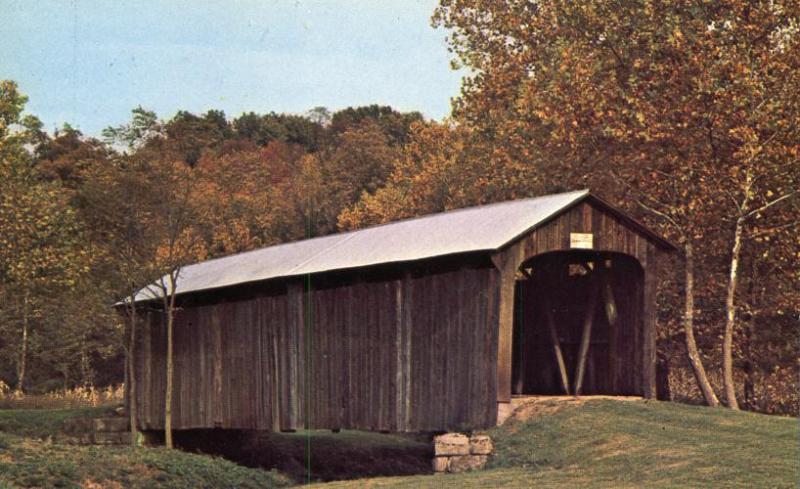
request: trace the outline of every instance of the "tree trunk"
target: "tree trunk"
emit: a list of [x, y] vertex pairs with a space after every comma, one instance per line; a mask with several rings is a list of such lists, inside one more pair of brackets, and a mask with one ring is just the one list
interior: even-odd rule
[[696, 345], [693, 328], [694, 310], [694, 267], [693, 248], [691, 242], [686, 241], [685, 250], [686, 259], [685, 268], [685, 280], [686, 278], [684, 329], [688, 358], [696, 379], [698, 386], [702, 393], [706, 403], [710, 406], [715, 407], [719, 405], [719, 401], [709, 381]]
[[82, 382], [83, 386], [87, 388], [94, 388], [94, 378], [91, 369], [88, 354], [85, 348], [82, 348], [80, 354], [80, 363]]
[[170, 274], [170, 278], [169, 295], [164, 289], [166, 321], [167, 331], [166, 373], [167, 377], [166, 381], [165, 404], [165, 444], [167, 448], [173, 448], [172, 425], [173, 373], [174, 369], [173, 358], [173, 335], [174, 317], [175, 295], [175, 285], [177, 272], [173, 272], [176, 275]]
[[735, 326], [736, 314], [736, 305], [735, 298], [738, 281], [738, 270], [741, 251], [743, 230], [744, 226], [744, 216], [740, 216], [736, 222], [733, 247], [730, 265], [730, 271], [729, 280], [727, 288], [726, 307], [726, 320], [723, 341], [723, 379], [726, 398], [728, 407], [737, 410], [739, 409], [738, 403], [736, 397], [734, 380], [733, 375], [733, 331]]
[[127, 361], [128, 401], [128, 413], [130, 422], [131, 442], [132, 446], [138, 446], [137, 409], [137, 404], [136, 400], [137, 392], [137, 388], [135, 370], [135, 347], [136, 337], [137, 315], [135, 300], [135, 292], [131, 295], [130, 314], [130, 324], [127, 353], [128, 353]]
[[20, 394], [23, 392], [24, 380], [25, 382], [28, 343], [29, 325], [28, 302], [28, 297], [27, 292], [23, 295], [22, 312], [22, 338], [17, 368], [17, 383], [16, 392]]
[[168, 307], [166, 312], [167, 332], [166, 373], [167, 377], [166, 382], [165, 405], [165, 422], [164, 426], [165, 432], [165, 443], [167, 448], [173, 448], [172, 429], [172, 406], [173, 374], [173, 312], [171, 307]]

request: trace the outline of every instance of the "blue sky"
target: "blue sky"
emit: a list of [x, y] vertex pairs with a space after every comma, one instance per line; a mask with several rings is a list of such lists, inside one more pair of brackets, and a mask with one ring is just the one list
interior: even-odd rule
[[259, 0], [197, 1], [169, 0], [66, 0], [54, 1], [0, 0], [0, 78], [16, 80], [30, 99], [27, 110], [41, 118], [49, 130], [68, 122], [88, 134], [98, 135], [102, 128], [128, 121], [131, 109], [140, 104], [166, 119], [180, 109], [199, 113], [212, 108], [222, 109], [231, 118], [245, 111], [302, 113], [318, 105], [335, 109], [373, 103], [387, 104], [402, 110], [418, 110], [430, 118], [440, 119], [450, 112], [450, 99], [458, 94], [461, 74], [451, 70], [443, 32], [429, 26], [436, 0]]

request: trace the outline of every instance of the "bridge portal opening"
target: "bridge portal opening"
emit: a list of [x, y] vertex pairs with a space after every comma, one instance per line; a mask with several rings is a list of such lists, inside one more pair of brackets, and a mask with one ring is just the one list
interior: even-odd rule
[[523, 263], [519, 269], [515, 292], [512, 362], [512, 394], [517, 396], [532, 395], [598, 395], [641, 395], [643, 311], [643, 270], [638, 261], [629, 255], [588, 250], [572, 250], [547, 253], [535, 256]]

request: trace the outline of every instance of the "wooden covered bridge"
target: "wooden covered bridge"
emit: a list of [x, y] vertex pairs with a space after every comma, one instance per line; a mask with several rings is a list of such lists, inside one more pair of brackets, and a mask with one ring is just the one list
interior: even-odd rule
[[[181, 270], [176, 289], [178, 306], [174, 335], [173, 427], [178, 430], [211, 428], [275, 430], [314, 428], [395, 431], [444, 431], [492, 427], [515, 395], [580, 393], [655, 396], [655, 364], [656, 294], [660, 260], [673, 246], [586, 190], [445, 212], [355, 231], [274, 246], [191, 265]], [[136, 352], [138, 425], [144, 430], [163, 430], [166, 335], [157, 300], [143, 291], [136, 301], [153, 303]]]

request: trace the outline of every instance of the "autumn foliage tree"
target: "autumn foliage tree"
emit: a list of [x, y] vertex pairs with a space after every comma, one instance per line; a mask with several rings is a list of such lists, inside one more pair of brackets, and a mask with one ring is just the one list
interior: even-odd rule
[[415, 216], [497, 201], [534, 196], [542, 192], [542, 186], [534, 165], [509, 159], [503, 153], [492, 151], [492, 143], [481, 140], [479, 133], [466, 125], [446, 121], [442, 123], [434, 122], [419, 122], [412, 125], [408, 141], [394, 159], [394, 166], [384, 186], [374, 191], [365, 190], [358, 202], [340, 213], [338, 221], [340, 229], [352, 229]]
[[[603, 1], [599, 2], [442, 0], [433, 21], [452, 30], [450, 44], [459, 62], [472, 70], [453, 109], [459, 121], [480, 132], [510, 159], [535, 163], [539, 174], [553, 187], [564, 180], [588, 185], [612, 197], [636, 204], [635, 211], [681, 245], [684, 252], [684, 331], [689, 360], [707, 403], [718, 403], [694, 341], [695, 283], [696, 267], [702, 268], [704, 300], [710, 304], [727, 295], [727, 311], [723, 337], [724, 386], [728, 405], [735, 408], [731, 354], [736, 312], [738, 258], [743, 252], [745, 229], [758, 214], [779, 213], [772, 228], [781, 230], [795, 225], [797, 219], [788, 212], [798, 172], [798, 39], [799, 6], [794, 2], [704, 1]], [[721, 250], [727, 250], [727, 267], [705, 266], [716, 262]], [[714, 285], [713, 278], [727, 276], [727, 285]]]
[[[231, 118], [214, 109], [198, 115], [182, 110], [167, 120], [142, 107], [134, 108], [130, 122], [103, 130], [105, 141], [96, 140], [67, 125], [50, 135], [34, 117], [23, 115], [24, 99], [11, 82], [2, 83], [0, 139], [3, 178], [0, 289], [8, 297], [0, 303], [0, 345], [14, 361], [0, 361], [0, 377], [17, 380], [19, 359], [36, 360], [36, 385], [49, 385], [56, 374], [66, 387], [77, 367], [85, 379], [93, 368], [70, 363], [68, 356], [88, 358], [86, 364], [108, 355], [101, 342], [119, 326], [98, 311], [126, 296], [130, 319], [125, 334], [129, 361], [134, 354], [136, 323], [131, 295], [154, 280], [166, 324], [175, 310], [174, 281], [188, 262], [455, 208], [587, 187], [619, 205], [680, 246], [681, 251], [662, 287], [659, 350], [677, 369], [680, 394], [718, 404], [717, 391], [731, 407], [787, 412], [800, 406], [796, 386], [798, 346], [795, 320], [800, 302], [798, 164], [798, 6], [795, 2], [604, 0], [594, 2], [499, 0], [442, 0], [432, 21], [449, 30], [454, 63], [467, 73], [450, 118], [437, 122], [377, 104], [334, 111], [318, 107], [305, 114], [247, 113]], [[58, 348], [45, 352], [38, 346], [52, 335], [63, 339]], [[27, 355], [18, 356], [25, 330], [32, 334]], [[30, 286], [29, 307], [20, 308], [21, 292]], [[129, 365], [127, 383], [135, 392], [135, 375]], [[71, 314], [62, 324], [51, 318]], [[79, 297], [92, 305], [78, 308]]]

